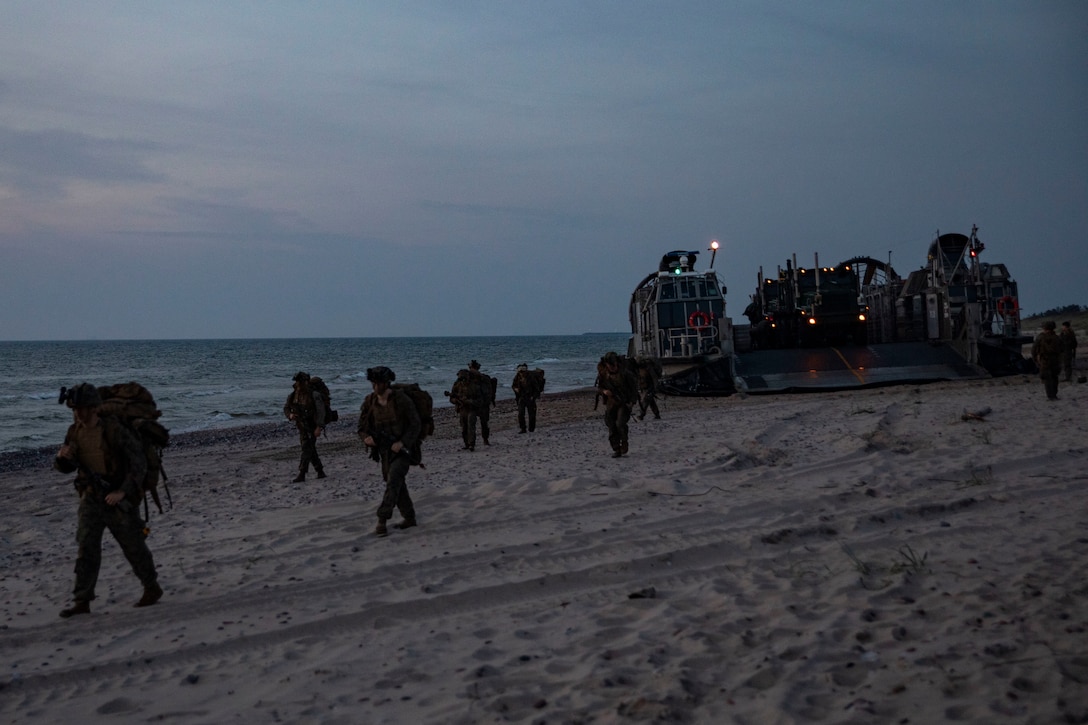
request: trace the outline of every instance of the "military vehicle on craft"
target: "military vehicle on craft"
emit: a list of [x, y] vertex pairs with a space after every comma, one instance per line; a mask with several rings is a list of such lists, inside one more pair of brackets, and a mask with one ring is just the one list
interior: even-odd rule
[[874, 260], [859, 258], [849, 261], [857, 268], [875, 271], [862, 279], [861, 292], [868, 310], [868, 338], [874, 342], [940, 341], [953, 346], [969, 363], [979, 365], [992, 375], [1013, 374], [1032, 371], [1033, 364], [1022, 356], [1022, 347], [1032, 339], [1021, 330], [1018, 287], [1004, 264], [981, 262], [981, 256], [985, 248], [973, 226], [970, 236], [956, 233], [938, 234], [928, 249], [927, 264], [902, 279], [890, 267]]
[[866, 308], [860, 297], [860, 281], [856, 270], [848, 262], [832, 267], [820, 267], [817, 256], [814, 268], [797, 267], [795, 255], [793, 261], [787, 260], [785, 268], [780, 267], [776, 278], [765, 278], [760, 270], [760, 283], [745, 313], [751, 323], [750, 336], [752, 347], [759, 349], [772, 349], [848, 343], [863, 344], [867, 342]]
[[695, 270], [697, 251], [672, 251], [663, 255], [657, 271], [647, 275], [632, 293], [629, 310], [632, 333], [628, 347], [628, 357], [656, 359], [662, 368], [660, 386], [663, 392], [676, 395], [725, 395], [735, 392], [733, 361], [733, 330], [731, 321], [726, 315], [724, 291], [713, 269], [701, 272]]

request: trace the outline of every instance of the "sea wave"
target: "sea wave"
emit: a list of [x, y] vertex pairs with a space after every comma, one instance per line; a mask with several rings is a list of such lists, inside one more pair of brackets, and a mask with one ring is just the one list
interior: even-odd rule
[[205, 431], [282, 420], [282, 406], [298, 369], [322, 376], [331, 387], [333, 407], [349, 417], [371, 390], [365, 372], [368, 367], [385, 364], [397, 371], [398, 382], [415, 382], [430, 393], [437, 408], [450, 406], [444, 394], [470, 360], [479, 359], [485, 372], [499, 379], [498, 398], [512, 398], [510, 386], [517, 365], [523, 361], [546, 370], [548, 394], [587, 387], [596, 377], [596, 362], [605, 351], [625, 347], [626, 335], [433, 338], [134, 341], [62, 342], [0, 342], [0, 377], [6, 381], [0, 400], [0, 452], [58, 445], [71, 422], [71, 411], [55, 403], [58, 389], [80, 379], [102, 384], [137, 380], [149, 388], [163, 413], [160, 422], [174, 432]]
[[185, 398], [197, 398], [217, 396], [228, 395], [239, 392], [242, 388], [236, 384], [222, 388], [214, 389], [203, 389], [179, 391], [174, 394], [178, 397]]

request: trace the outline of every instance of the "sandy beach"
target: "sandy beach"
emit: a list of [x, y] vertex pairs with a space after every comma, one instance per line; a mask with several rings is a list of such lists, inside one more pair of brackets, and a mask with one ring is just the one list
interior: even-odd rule
[[183, 436], [165, 455], [174, 508], [152, 516], [150, 542], [166, 595], [156, 607], [133, 609], [141, 588], [109, 535], [93, 613], [64, 621], [56, 615], [70, 600], [77, 500], [68, 478], [38, 463], [0, 473], [4, 506], [0, 587], [0, 713], [5, 722], [574, 723], [1076, 723], [1088, 720], [1088, 385], [1062, 385], [1059, 402], [1048, 402], [1036, 377], [1022, 377], [801, 395], [664, 398], [661, 420], [632, 421], [630, 455], [613, 460], [591, 390], [545, 398], [536, 433], [519, 436], [510, 400], [492, 413], [492, 445], [463, 452], [452, 410], [439, 410], [436, 435], [424, 444], [425, 471], [414, 467], [408, 478], [421, 526], [379, 539], [371, 535], [383, 483], [355, 437], [351, 410], [318, 446], [330, 477], [295, 485], [298, 439], [286, 423], [224, 436]]

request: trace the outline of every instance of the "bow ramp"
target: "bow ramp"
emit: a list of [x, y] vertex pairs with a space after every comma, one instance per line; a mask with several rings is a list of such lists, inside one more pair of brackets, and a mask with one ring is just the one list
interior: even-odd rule
[[985, 369], [968, 363], [949, 345], [922, 342], [819, 348], [763, 350], [738, 354], [735, 358], [737, 389], [749, 393], [820, 391], [961, 379], [975, 379], [991, 377]]

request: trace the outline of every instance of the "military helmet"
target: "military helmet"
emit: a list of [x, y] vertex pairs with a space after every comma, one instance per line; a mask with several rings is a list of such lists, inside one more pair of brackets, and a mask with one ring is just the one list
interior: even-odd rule
[[293, 381], [296, 382], [304, 381], [308, 382], [310, 379], [310, 375], [303, 371], [298, 371], [293, 377]]
[[606, 364], [619, 364], [619, 357], [617, 353], [613, 351], [609, 351], [611, 352], [606, 353], [603, 360]]
[[102, 399], [97, 388], [93, 385], [85, 382], [67, 391], [66, 404], [71, 408], [97, 407], [102, 404]]
[[392, 383], [395, 379], [395, 374], [390, 368], [383, 366], [375, 366], [366, 370], [367, 380], [376, 383]]
[[1056, 330], [1056, 322], [1049, 320], [1043, 323], [1043, 329], [1048, 330]]
[[522, 363], [517, 366], [517, 371], [527, 371], [528, 367], [526, 363]]
[[474, 370], [480, 370], [481, 367], [479, 362], [476, 360], [471, 360], [469, 364], [469, 369]]

